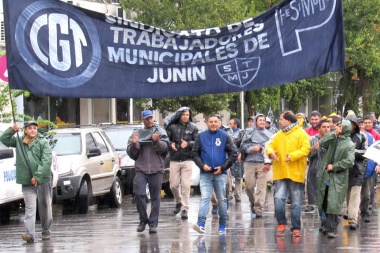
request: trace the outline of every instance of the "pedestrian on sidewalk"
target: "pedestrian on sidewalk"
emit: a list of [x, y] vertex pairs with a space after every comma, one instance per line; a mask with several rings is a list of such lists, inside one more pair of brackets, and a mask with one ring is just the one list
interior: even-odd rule
[[[164, 129], [154, 123], [153, 112], [149, 110], [144, 110], [142, 113], [143, 128], [135, 130], [128, 141], [127, 152], [131, 159], [135, 160], [135, 166], [136, 174], [134, 179], [133, 190], [135, 197], [137, 210], [139, 214], [139, 224], [137, 228], [137, 232], [142, 232], [145, 230], [146, 224], [149, 224], [149, 233], [157, 233], [158, 220], [160, 207], [162, 181], [164, 169], [164, 160], [168, 152], [169, 143], [169, 139]], [[150, 194], [151, 210], [149, 217], [147, 213], [146, 192], [147, 183], [148, 185]]]
[[273, 139], [269, 143], [266, 149], [267, 155], [272, 161], [273, 175], [273, 179], [275, 183], [274, 201], [275, 209], [275, 214], [278, 224], [276, 236], [281, 237], [284, 235], [287, 224], [287, 220], [285, 214], [285, 206], [287, 198], [287, 192], [289, 191], [291, 203], [291, 218], [292, 226], [291, 230], [294, 237], [301, 237], [301, 222], [302, 200], [304, 192], [304, 184], [307, 165], [307, 156], [310, 151], [310, 146], [309, 137], [297, 120], [296, 116], [293, 112], [288, 110], [281, 113], [279, 119], [280, 131], [274, 135]]
[[52, 158], [52, 151], [48, 141], [43, 136], [38, 134], [38, 124], [34, 121], [29, 121], [24, 123], [24, 135], [20, 137], [22, 139], [18, 141], [14, 134], [19, 131], [20, 127], [16, 124], [9, 128], [1, 135], [0, 140], [6, 146], [16, 148], [16, 183], [22, 185], [22, 191], [25, 204], [25, 218], [24, 222], [26, 230], [26, 234], [22, 234], [22, 240], [32, 244], [35, 240], [35, 228], [37, 204], [42, 227], [42, 240], [50, 240], [52, 220], [52, 174], [51, 170]]
[[265, 200], [267, 184], [267, 178], [266, 173], [270, 170], [271, 162], [266, 156], [264, 158], [265, 145], [269, 140], [273, 134], [265, 128], [266, 118], [264, 114], [257, 114], [254, 120], [254, 127], [246, 130], [242, 141], [241, 156], [244, 162], [246, 188], [246, 192], [250, 201], [251, 215], [252, 218], [261, 218], [263, 212]]
[[192, 121], [192, 113], [189, 107], [182, 107], [175, 112], [176, 117], [173, 117], [169, 125], [165, 127], [170, 141], [170, 179], [169, 177], [171, 191], [172, 191], [176, 204], [175, 208], [173, 212], [175, 214], [181, 213], [181, 219], [185, 220], [188, 219], [188, 215], [190, 196], [190, 190], [191, 188], [190, 183], [192, 176], [192, 168], [193, 164], [192, 157], [192, 150], [194, 142], [198, 134], [198, 128]]
[[319, 142], [320, 147], [326, 149], [324, 154], [323, 161], [317, 175], [318, 181], [318, 207], [322, 209], [326, 214], [327, 219], [326, 223], [325, 232], [329, 238], [335, 238], [337, 234], [337, 226], [340, 221], [338, 216], [341, 212], [348, 187], [348, 181], [349, 169], [353, 166], [355, 157], [355, 147], [349, 136], [351, 131], [351, 123], [347, 120], [343, 120], [342, 123], [337, 123], [335, 130], [324, 136]]
[[238, 154], [236, 147], [231, 137], [223, 130], [219, 128], [220, 124], [219, 117], [216, 115], [212, 115], [207, 118], [207, 124], [208, 130], [200, 132], [193, 146], [193, 159], [197, 166], [201, 169], [200, 180], [201, 198], [197, 223], [192, 226], [194, 230], [202, 234], [205, 232], [205, 225], [211, 197], [214, 188], [218, 201], [219, 208], [218, 212], [219, 216], [219, 233], [224, 234], [226, 230], [227, 216], [226, 180], [227, 174], [227, 170], [236, 160]]

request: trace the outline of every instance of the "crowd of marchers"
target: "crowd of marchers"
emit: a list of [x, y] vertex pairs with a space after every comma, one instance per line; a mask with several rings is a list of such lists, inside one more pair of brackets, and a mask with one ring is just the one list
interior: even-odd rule
[[[162, 185], [165, 157], [170, 156], [170, 186], [175, 201], [173, 215], [180, 214], [182, 220], [188, 220], [192, 167], [194, 163], [199, 167], [201, 199], [199, 204], [198, 217], [192, 228], [199, 233], [205, 233], [205, 226], [210, 206], [212, 205], [212, 214], [219, 217], [219, 234], [226, 234], [229, 204], [232, 199], [237, 203], [241, 202], [243, 184], [250, 203], [251, 219], [259, 219], [263, 217], [267, 189], [274, 189], [274, 203], [277, 226], [275, 236], [283, 237], [289, 225], [293, 238], [301, 238], [301, 212], [318, 212], [321, 222], [319, 230], [329, 238], [336, 238], [341, 216], [347, 220], [349, 229], [355, 231], [361, 222], [371, 222], [371, 213], [380, 166], [364, 156], [367, 148], [380, 139], [380, 125], [373, 112], [360, 119], [351, 109], [345, 117], [335, 113], [323, 117], [317, 110], [310, 113], [310, 125], [307, 117], [302, 113], [295, 114], [289, 110], [283, 111], [278, 118], [279, 131], [270, 119], [261, 113], [247, 119], [247, 128], [241, 130], [240, 121], [235, 118], [230, 119], [228, 128], [222, 125], [222, 119], [219, 114], [209, 115], [205, 120], [208, 129], [200, 132], [192, 120], [192, 113], [190, 107], [181, 107], [174, 113], [165, 118], [163, 126], [156, 125], [151, 110], [142, 111], [143, 128], [136, 129], [128, 140], [127, 153], [135, 162], [135, 175], [133, 183], [133, 191], [139, 218], [138, 232], [143, 232], [148, 224], [150, 233], [158, 233], [158, 228]], [[33, 120], [25, 123], [23, 137], [13, 136], [21, 128], [16, 124], [5, 131], [0, 139], [7, 146], [16, 147], [16, 182], [21, 184], [25, 203], [25, 232], [21, 238], [27, 242], [35, 242], [35, 226], [37, 202], [41, 219], [43, 240], [49, 240], [52, 221], [51, 178], [52, 151], [49, 142], [37, 134], [38, 125]], [[286, 204], [290, 205], [290, 225], [286, 217]], [[150, 212], [147, 211], [147, 188], [150, 195]], [[28, 161], [20, 156], [21, 152], [25, 152]]]
[[[279, 117], [279, 131], [270, 119], [261, 113], [249, 118], [245, 129], [241, 129], [240, 122], [237, 118], [230, 119], [228, 128], [223, 126], [221, 116], [217, 114], [208, 116], [205, 120], [207, 127], [206, 131], [199, 131], [193, 122], [191, 108], [182, 107], [166, 118], [163, 127], [154, 124], [153, 113], [148, 110], [142, 112], [144, 128], [136, 131], [130, 138], [127, 150], [130, 157], [136, 160], [136, 176], [134, 180], [134, 191], [140, 223], [136, 231], [143, 232], [148, 223], [150, 233], [157, 233], [160, 204], [160, 189], [162, 178], [164, 157], [169, 154], [170, 160], [170, 185], [175, 201], [173, 215], [180, 214], [182, 220], [187, 220], [190, 197], [190, 182], [193, 162], [199, 167], [201, 198], [198, 213], [198, 219], [193, 226], [194, 230], [203, 234], [210, 205], [212, 203], [212, 214], [219, 217], [219, 234], [226, 233], [227, 213], [230, 201], [234, 198], [236, 203], [241, 202], [243, 184], [250, 203], [251, 219], [262, 218], [267, 189], [274, 189], [275, 218], [277, 222], [276, 237], [283, 237], [288, 226], [286, 215], [286, 205], [290, 203], [290, 228], [293, 238], [301, 238], [301, 212], [318, 212], [321, 223], [319, 230], [329, 238], [335, 238], [341, 217], [348, 220], [349, 229], [355, 230], [361, 222], [369, 222], [380, 166], [363, 156], [370, 145], [380, 138], [380, 125], [373, 112], [363, 118], [359, 118], [350, 109], [345, 117], [335, 113], [323, 117], [317, 110], [312, 112], [309, 119], [302, 113], [295, 114], [289, 110], [283, 111]], [[151, 192], [151, 211], [149, 217], [146, 210], [146, 186]]]

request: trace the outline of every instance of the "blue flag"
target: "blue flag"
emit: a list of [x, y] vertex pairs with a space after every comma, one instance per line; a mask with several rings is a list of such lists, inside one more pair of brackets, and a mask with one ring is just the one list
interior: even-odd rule
[[51, 96], [93, 98], [157, 98], [246, 91], [279, 85], [344, 69], [345, 60], [342, 5], [341, 0], [299, 0], [285, 1], [256, 17], [222, 27], [216, 27], [194, 30], [170, 31], [109, 15], [85, 10], [57, 0], [4, 0], [6, 47], [9, 83], [11, 88], [27, 90], [34, 94]]

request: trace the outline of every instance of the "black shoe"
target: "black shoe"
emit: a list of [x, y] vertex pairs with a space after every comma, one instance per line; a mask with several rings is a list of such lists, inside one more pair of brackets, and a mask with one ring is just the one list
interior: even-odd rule
[[187, 220], [188, 219], [188, 215], [187, 210], [182, 210], [181, 215], [181, 219], [183, 220]]
[[178, 214], [181, 210], [181, 206], [182, 207], [181, 203], [177, 203], [173, 212], [174, 214]]
[[321, 224], [319, 228], [319, 231], [323, 231], [321, 232], [326, 231], [326, 222], [321, 222]]
[[357, 230], [355, 229], [359, 226], [358, 225], [357, 223], [352, 222], [350, 223], [349, 224], [349, 228], [352, 230]]
[[143, 232], [145, 229], [147, 222], [141, 221], [140, 222], [137, 228], [137, 232]]
[[157, 227], [150, 227], [149, 230], [149, 234], [153, 234], [157, 233]]
[[307, 206], [304, 210], [305, 213], [314, 213], [315, 210], [313, 206]]
[[343, 215], [343, 219], [348, 220], [348, 216], [349, 215], [345, 214]]

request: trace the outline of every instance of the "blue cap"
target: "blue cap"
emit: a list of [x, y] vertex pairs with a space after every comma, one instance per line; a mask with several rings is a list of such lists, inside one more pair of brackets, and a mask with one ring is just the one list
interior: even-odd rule
[[149, 117], [152, 117], [153, 116], [153, 112], [150, 110], [144, 110], [142, 113], [142, 118], [145, 119]]

